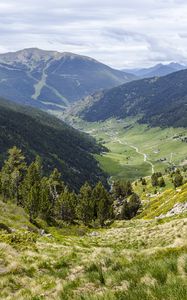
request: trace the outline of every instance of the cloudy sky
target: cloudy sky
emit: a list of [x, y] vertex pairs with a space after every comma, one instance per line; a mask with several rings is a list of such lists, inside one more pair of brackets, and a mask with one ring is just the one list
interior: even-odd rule
[[90, 56], [109, 65], [117, 68], [150, 66], [160, 62], [167, 62], [174, 61], [187, 63], [187, 0], [0, 0], [0, 52], [15, 51], [23, 48], [34, 47], [53, 50], [72, 52]]

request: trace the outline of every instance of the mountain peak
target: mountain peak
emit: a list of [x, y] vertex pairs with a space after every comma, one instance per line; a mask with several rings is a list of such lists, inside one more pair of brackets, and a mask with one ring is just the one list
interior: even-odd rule
[[125, 71], [135, 75], [142, 78], [147, 78], [164, 76], [174, 72], [182, 70], [187, 68], [187, 66], [184, 65], [176, 62], [172, 62], [170, 63], [159, 63], [151, 67], [145, 68], [140, 68], [129, 70], [127, 69], [123, 71]]
[[81, 58], [82, 60], [93, 61], [98, 62], [94, 59], [86, 56], [83, 56], [69, 52], [62, 52], [51, 50], [45, 50], [33, 47], [34, 48], [26, 48], [15, 52], [11, 52], [0, 54], [0, 61], [3, 61], [4, 63], [8, 63], [8, 64], [13, 62], [25, 64], [28, 64], [31, 60], [35, 62], [46, 61], [50, 59], [58, 60], [59, 59], [63, 58], [72, 60], [76, 58]]
[[76, 101], [98, 90], [110, 88], [135, 79], [136, 77], [114, 69], [87, 56], [83, 56], [68, 52], [63, 52], [43, 50], [36, 48], [29, 48], [15, 52], [11, 52], [4, 54], [0, 54], [0, 94], [4, 97], [12, 100], [46, 109], [56, 109], [61, 110], [68, 106], [72, 102]]

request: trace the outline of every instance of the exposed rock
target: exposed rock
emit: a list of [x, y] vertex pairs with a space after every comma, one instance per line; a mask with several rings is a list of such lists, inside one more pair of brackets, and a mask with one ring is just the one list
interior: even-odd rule
[[155, 218], [161, 219], [167, 217], [169, 217], [183, 213], [187, 211], [187, 202], [183, 202], [185, 203], [176, 203], [171, 210], [166, 213], [167, 214], [162, 214], [158, 217]]
[[101, 235], [97, 232], [94, 231], [90, 233], [89, 232], [89, 236], [93, 237]]

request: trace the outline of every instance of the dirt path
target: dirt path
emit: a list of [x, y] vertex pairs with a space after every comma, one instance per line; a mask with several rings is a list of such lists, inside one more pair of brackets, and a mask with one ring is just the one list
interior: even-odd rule
[[139, 151], [138, 147], [135, 146], [127, 143], [128, 142], [123, 142], [119, 139], [116, 139], [117, 142], [123, 145], [126, 145], [130, 147], [135, 150], [138, 154], [142, 155], [145, 163], [149, 164], [151, 167], [152, 174], [155, 172], [153, 163], [148, 160], [147, 156], [148, 155]]

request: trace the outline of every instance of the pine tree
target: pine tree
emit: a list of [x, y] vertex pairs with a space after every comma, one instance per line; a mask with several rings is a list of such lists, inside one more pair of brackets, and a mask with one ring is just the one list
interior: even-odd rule
[[100, 223], [101, 226], [104, 226], [104, 223], [105, 221], [113, 216], [113, 209], [112, 205], [113, 203], [111, 195], [108, 193], [101, 182], [99, 182], [95, 187], [93, 190], [93, 194], [92, 192], [94, 203], [94, 219], [98, 219]]
[[183, 183], [183, 177], [180, 172], [177, 172], [173, 180], [174, 186], [175, 188], [181, 186]]
[[29, 213], [30, 220], [32, 223], [37, 216], [38, 216], [40, 209], [40, 191], [39, 186], [36, 182], [30, 189], [27, 196], [27, 205], [26, 207]]
[[10, 198], [16, 200], [17, 204], [20, 204], [20, 198], [19, 191], [20, 185], [24, 175], [26, 168], [25, 158], [21, 150], [14, 146], [14, 147], [8, 150], [8, 158], [5, 162], [1, 172], [1, 188], [4, 199]]
[[56, 205], [58, 206], [58, 204], [57, 202], [60, 195], [64, 190], [65, 189], [65, 185], [64, 184], [61, 180], [61, 175], [57, 169], [55, 168], [51, 174], [48, 180], [48, 185], [50, 198], [51, 206], [51, 216], [53, 216], [55, 218], [58, 213], [58, 207], [56, 209]]
[[156, 173], [154, 173], [153, 175], [152, 173], [151, 180], [152, 186], [155, 187], [159, 185], [158, 178]]
[[145, 185], [143, 186], [147, 185], [146, 179], [144, 178], [142, 178], [141, 183], [142, 181], [142, 185]]
[[165, 185], [166, 185], [163, 177], [162, 176], [159, 180], [159, 186], [161, 187], [165, 187]]
[[52, 212], [52, 206], [50, 200], [50, 194], [48, 184], [48, 179], [47, 177], [43, 177], [41, 180], [40, 191], [40, 211], [41, 217], [47, 221], [50, 221]]
[[37, 159], [28, 167], [27, 172], [22, 185], [22, 199], [24, 207], [25, 207], [29, 214], [31, 223], [35, 218], [36, 218], [40, 211], [41, 199], [41, 192], [40, 194], [41, 188], [41, 182], [42, 168], [41, 163], [39, 158], [35, 158]]
[[78, 198], [79, 202], [78, 203], [77, 210], [77, 214], [79, 219], [82, 220], [85, 225], [89, 225], [89, 224], [94, 218], [94, 203], [92, 193], [92, 189], [90, 185], [87, 182], [81, 187], [80, 192]]
[[60, 204], [60, 216], [62, 220], [72, 223], [76, 220], [77, 216], [76, 215], [77, 197], [75, 193], [71, 192], [70, 193], [67, 187], [66, 187], [64, 191], [60, 196], [59, 200]]

